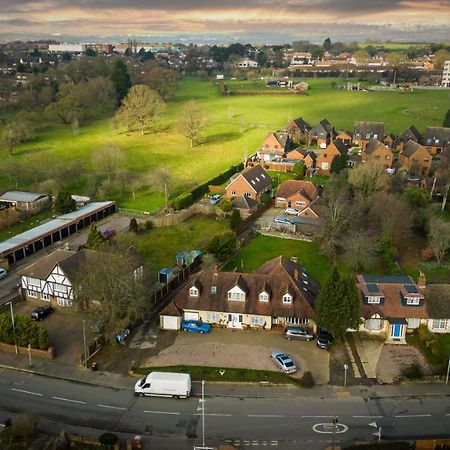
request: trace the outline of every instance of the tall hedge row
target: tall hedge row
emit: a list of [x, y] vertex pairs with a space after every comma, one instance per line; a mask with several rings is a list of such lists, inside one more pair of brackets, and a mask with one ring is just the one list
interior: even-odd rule
[[48, 349], [48, 334], [47, 329], [33, 322], [30, 317], [22, 316], [14, 316], [15, 326], [15, 341], [11, 318], [8, 313], [0, 313], [0, 342], [8, 344], [12, 344], [16, 343], [18, 346], [25, 347], [29, 345], [33, 348]]

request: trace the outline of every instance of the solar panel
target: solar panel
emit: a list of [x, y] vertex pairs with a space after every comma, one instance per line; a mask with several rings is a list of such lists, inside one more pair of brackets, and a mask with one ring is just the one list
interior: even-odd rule
[[370, 283], [366, 285], [368, 292], [373, 293], [378, 293], [379, 291], [379, 289], [377, 285], [373, 283]]
[[414, 285], [405, 285], [404, 287], [406, 291], [406, 292], [411, 293], [418, 293], [417, 287]]

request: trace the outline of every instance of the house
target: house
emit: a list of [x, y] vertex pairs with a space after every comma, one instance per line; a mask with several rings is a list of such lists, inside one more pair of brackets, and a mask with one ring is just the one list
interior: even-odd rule
[[287, 127], [287, 131], [291, 137], [292, 141], [297, 144], [301, 142], [301, 141], [306, 142], [307, 140], [308, 133], [311, 129], [311, 125], [302, 118], [300, 117], [293, 120], [289, 123]]
[[411, 140], [404, 144], [402, 152], [398, 156], [399, 167], [407, 167], [409, 171], [418, 174], [424, 175], [429, 174], [432, 166], [432, 158], [431, 154], [427, 151], [425, 147]]
[[450, 333], [450, 284], [427, 284], [421, 287], [421, 292], [424, 296], [426, 300], [428, 313], [427, 327], [431, 333]]
[[392, 149], [398, 137], [391, 133], [385, 136], [383, 142], [389, 149]]
[[415, 126], [411, 124], [411, 126], [404, 130], [398, 137], [396, 141], [396, 147], [399, 152], [403, 151], [403, 147], [406, 142], [411, 141], [418, 143], [422, 143], [422, 136]]
[[393, 161], [393, 155], [392, 151], [387, 148], [385, 144], [376, 139], [371, 139], [367, 144], [362, 154], [362, 158], [363, 162], [364, 162], [370, 159], [374, 159], [381, 162], [385, 168], [391, 168]]
[[450, 143], [450, 128], [440, 127], [427, 127], [423, 137], [423, 144], [425, 147], [433, 156], [442, 152]]
[[241, 69], [246, 68], [244, 69], [258, 68], [259, 65], [258, 65], [257, 61], [253, 60], [249, 58], [241, 58], [235, 65], [236, 67]]
[[356, 122], [355, 129], [353, 136], [353, 145], [358, 146], [364, 150], [369, 141], [373, 139], [379, 140], [384, 138], [384, 123], [380, 122]]
[[442, 79], [441, 86], [443, 87], [450, 88], [450, 60], [448, 60], [444, 62], [443, 67]]
[[353, 133], [349, 131], [341, 131], [336, 135], [336, 139], [338, 139], [342, 140], [343, 143], [348, 146], [352, 145], [353, 139]]
[[334, 137], [335, 132], [331, 124], [327, 119], [323, 119], [316, 125], [310, 129], [309, 134], [309, 139], [310, 143], [314, 143], [321, 148], [325, 148]]
[[291, 160], [303, 162], [306, 169], [310, 168], [315, 167], [315, 163], [318, 156], [311, 150], [302, 147], [298, 147], [286, 153], [286, 159]]
[[[84, 249], [76, 252], [59, 249], [48, 255], [41, 258], [34, 263], [19, 272], [21, 279], [20, 284], [22, 297], [30, 301], [37, 300], [47, 301], [55, 306], [68, 307], [72, 306], [74, 298], [74, 283], [81, 270], [85, 267], [94, 264], [98, 261], [99, 256], [102, 252]], [[133, 267], [133, 277], [141, 277], [143, 273], [143, 262], [134, 251], [130, 254]]]
[[247, 196], [242, 195], [242, 196], [237, 197], [232, 200], [232, 204], [233, 208], [238, 210], [242, 218], [247, 218], [256, 211], [258, 206], [258, 202], [252, 198]]
[[335, 157], [348, 154], [348, 149], [341, 139], [336, 139], [329, 144], [327, 146], [323, 152], [317, 156], [316, 163], [316, 167], [318, 168], [321, 175], [330, 175], [332, 162]]
[[256, 165], [246, 169], [232, 178], [230, 182], [225, 189], [225, 194], [226, 198], [231, 199], [241, 196], [249, 197], [258, 202], [260, 201], [262, 194], [266, 193], [271, 194], [272, 190], [272, 179], [260, 164]]
[[319, 288], [318, 283], [310, 277], [302, 265], [280, 256], [268, 261], [253, 273], [223, 272], [215, 270], [211, 271], [201, 271], [191, 276], [174, 297], [172, 301], [160, 314], [160, 324], [162, 328], [175, 328], [182, 320], [199, 320], [219, 326], [238, 329], [246, 328], [269, 329], [276, 325], [306, 324], [314, 328], [314, 304]]
[[317, 186], [310, 182], [302, 180], [287, 180], [280, 184], [275, 195], [275, 206], [283, 208], [291, 207], [298, 209], [303, 209], [309, 206], [319, 195], [319, 190]]
[[288, 133], [284, 131], [276, 131], [268, 134], [261, 147], [257, 153], [258, 158], [263, 161], [271, 161], [276, 158], [279, 158], [284, 156], [286, 152], [290, 150], [291, 142], [290, 137]]
[[406, 329], [412, 330], [418, 328], [422, 322], [428, 318], [427, 308], [424, 295], [410, 276], [357, 275], [357, 286], [359, 291], [361, 304], [360, 310], [362, 319], [360, 330], [368, 333], [385, 335], [389, 342], [405, 343]]
[[18, 191], [8, 191], [0, 196], [0, 204], [15, 208], [19, 211], [32, 214], [36, 214], [46, 209], [50, 208], [52, 203], [50, 195], [37, 193]]

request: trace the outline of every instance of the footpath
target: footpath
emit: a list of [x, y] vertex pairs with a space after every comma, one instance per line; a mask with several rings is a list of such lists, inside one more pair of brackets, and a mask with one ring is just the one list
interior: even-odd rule
[[[294, 386], [274, 386], [255, 383], [211, 383], [207, 382], [205, 393], [207, 396], [226, 397], [275, 398], [290, 397], [306, 397], [333, 398], [358, 396], [368, 398], [443, 396], [450, 396], [450, 385], [442, 382], [430, 383], [407, 383], [387, 385], [376, 385], [338, 386], [322, 385], [307, 389]], [[11, 370], [59, 379], [78, 383], [117, 389], [132, 390], [137, 380], [135, 376], [125, 376], [115, 373], [98, 370], [94, 371], [78, 366], [53, 361], [33, 359], [31, 367], [27, 356], [4, 353], [0, 353], [0, 369]], [[198, 396], [201, 392], [201, 384], [193, 382], [193, 395]]]

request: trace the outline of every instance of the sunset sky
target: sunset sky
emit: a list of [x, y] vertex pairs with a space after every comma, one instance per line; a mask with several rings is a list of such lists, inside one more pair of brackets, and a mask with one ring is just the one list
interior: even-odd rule
[[403, 37], [410, 40], [450, 39], [450, 0], [127, 0], [0, 0], [0, 33], [2, 37], [32, 33], [42, 35], [60, 34], [79, 36], [86, 35], [93, 36], [171, 34], [252, 34], [261, 33], [302, 36], [358, 36], [362, 38]]

